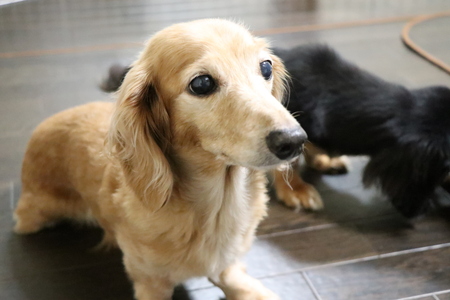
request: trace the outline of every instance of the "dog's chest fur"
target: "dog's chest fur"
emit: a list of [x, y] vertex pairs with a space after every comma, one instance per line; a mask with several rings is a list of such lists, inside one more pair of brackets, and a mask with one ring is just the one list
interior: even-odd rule
[[[196, 247], [191, 248], [192, 254], [199, 255], [195, 259], [212, 273], [217, 273], [221, 271], [223, 267], [233, 262], [245, 249], [241, 249], [245, 238], [244, 233], [248, 231], [252, 220], [252, 209], [249, 204], [251, 193], [248, 180], [249, 170], [241, 167], [230, 167], [205, 181], [192, 184], [189, 188], [188, 194], [195, 203], [198, 216], [196, 227], [198, 243], [202, 247], [207, 251], [197, 251]], [[204, 191], [200, 195], [199, 191]]]
[[[264, 191], [265, 182], [263, 174], [240, 167], [225, 167], [210, 173], [202, 169], [189, 168], [189, 174], [183, 174], [183, 180], [177, 182], [171, 199], [161, 210], [153, 215], [146, 214], [142, 209], [129, 215], [133, 215], [133, 219], [127, 220], [129, 226], [121, 227], [121, 231], [116, 233], [119, 243], [134, 242], [139, 239], [141, 242], [133, 246], [133, 257], [140, 257], [140, 262], [134, 262], [141, 267], [143, 272], [167, 274], [175, 281], [181, 281], [194, 276], [216, 276], [227, 266], [234, 262], [246, 251], [251, 244], [256, 226], [265, 214], [267, 197]], [[134, 203], [125, 201], [124, 211], [135, 210]]]

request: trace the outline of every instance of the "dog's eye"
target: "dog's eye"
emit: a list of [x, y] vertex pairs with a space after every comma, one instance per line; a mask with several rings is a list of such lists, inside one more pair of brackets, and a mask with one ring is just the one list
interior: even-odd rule
[[214, 79], [209, 75], [201, 75], [196, 77], [190, 82], [189, 87], [190, 91], [195, 95], [203, 95], [201, 96], [207, 95], [211, 93], [215, 90], [216, 86]]
[[260, 63], [260, 65], [261, 73], [265, 80], [267, 80], [271, 79], [272, 75], [272, 64], [271, 62], [267, 60]]

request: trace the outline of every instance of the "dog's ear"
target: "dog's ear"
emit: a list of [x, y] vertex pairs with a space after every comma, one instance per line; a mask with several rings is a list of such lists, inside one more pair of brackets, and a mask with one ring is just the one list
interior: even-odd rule
[[430, 205], [430, 199], [434, 194], [436, 187], [440, 185], [448, 172], [445, 166], [445, 159], [440, 151], [432, 151], [429, 149], [419, 148], [418, 144], [401, 147], [394, 147], [372, 156], [364, 171], [363, 181], [366, 186], [373, 184], [378, 185], [384, 194], [389, 198], [396, 209], [406, 217], [411, 218], [426, 212]]
[[271, 56], [273, 68], [273, 82], [272, 95], [281, 102], [285, 100], [284, 98], [287, 87], [287, 82], [289, 78], [289, 76], [281, 59], [277, 56], [272, 54]]
[[148, 66], [141, 67], [138, 63], [128, 71], [118, 92], [118, 97], [115, 111], [112, 118], [107, 144], [111, 154], [118, 159], [122, 167], [127, 182], [138, 198], [144, 202], [151, 211], [156, 211], [164, 205], [171, 195], [173, 184], [173, 176], [169, 161], [167, 157], [171, 138], [169, 116], [168, 112], [154, 85]]

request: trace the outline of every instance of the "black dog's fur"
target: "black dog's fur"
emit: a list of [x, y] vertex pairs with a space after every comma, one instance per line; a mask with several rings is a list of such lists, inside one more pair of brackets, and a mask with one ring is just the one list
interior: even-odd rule
[[[307, 133], [310, 141], [332, 155], [367, 155], [371, 158], [364, 172], [363, 180], [366, 185], [378, 184], [383, 192], [390, 198], [394, 206], [405, 216], [412, 217], [424, 212], [430, 204], [429, 200], [438, 185], [442, 184], [450, 170], [450, 88], [436, 86], [413, 90], [409, 90], [402, 86], [387, 82], [371, 74], [344, 60], [330, 48], [320, 45], [301, 46], [288, 50], [275, 49], [274, 51], [284, 62], [288, 71], [292, 77], [289, 96], [286, 105], [289, 111], [294, 114]], [[129, 68], [115, 66], [110, 69], [110, 76], [102, 88], [107, 91], [113, 91], [118, 89]]]
[[326, 46], [299, 46], [290, 50], [275, 50], [275, 54], [282, 58], [292, 78], [289, 98], [286, 103], [289, 111], [294, 114], [307, 133], [310, 141], [332, 155], [367, 155], [371, 158], [364, 172], [363, 180], [366, 185], [378, 184], [384, 194], [390, 198], [394, 206], [405, 216], [412, 217], [424, 212], [429, 205], [429, 200], [438, 185], [443, 183], [450, 170], [450, 89], [439, 86], [410, 90], [402, 86], [387, 82], [342, 59], [339, 55]]

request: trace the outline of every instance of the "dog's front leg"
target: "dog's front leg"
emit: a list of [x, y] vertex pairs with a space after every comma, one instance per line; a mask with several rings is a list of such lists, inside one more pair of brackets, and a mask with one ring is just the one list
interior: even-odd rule
[[253, 278], [246, 273], [245, 268], [242, 264], [236, 263], [227, 268], [216, 278], [210, 278], [210, 281], [223, 290], [227, 300], [279, 300], [279, 297], [271, 291], [263, 286], [259, 281]]
[[155, 275], [150, 275], [145, 272], [140, 268], [130, 262], [130, 260], [125, 257], [124, 260], [125, 267], [129, 277], [132, 281], [134, 290], [135, 299], [140, 300], [168, 300], [172, 299], [173, 290], [175, 285], [169, 278], [159, 276]]

